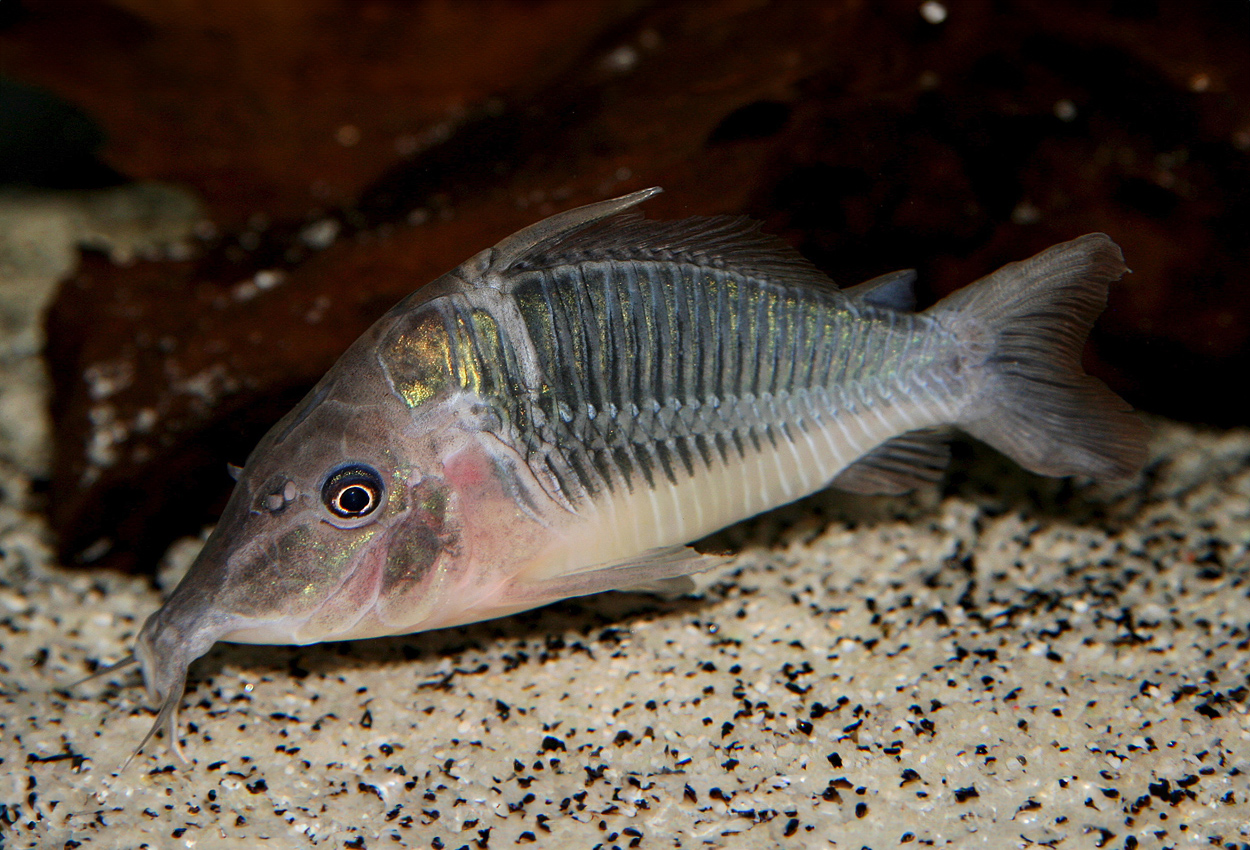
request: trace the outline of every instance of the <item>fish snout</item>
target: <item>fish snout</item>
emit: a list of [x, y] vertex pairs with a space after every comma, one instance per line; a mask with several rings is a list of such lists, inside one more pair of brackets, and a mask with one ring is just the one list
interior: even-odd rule
[[170, 614], [171, 609], [168, 603], [146, 620], [136, 642], [135, 655], [140, 665], [146, 689], [150, 698], [160, 704], [159, 712], [150, 730], [122, 769], [145, 747], [158, 730], [164, 728], [169, 746], [179, 761], [185, 762], [177, 737], [177, 714], [184, 692], [188, 667], [192, 661], [205, 653], [217, 638], [203, 634], [203, 629], [187, 629], [186, 624]]
[[167, 609], [163, 608], [149, 616], [137, 639], [134, 652], [141, 668], [145, 686], [149, 696], [154, 702], [162, 703], [173, 690], [182, 688], [191, 659], [186, 656], [186, 637], [181, 629], [166, 615]]
[[208, 616], [202, 606], [188, 603], [181, 585], [169, 600], [146, 620], [136, 641], [134, 653], [140, 665], [147, 691], [154, 700], [163, 702], [176, 693], [175, 699], [180, 698], [190, 664], [205, 653], [218, 641], [225, 630], [216, 617]]

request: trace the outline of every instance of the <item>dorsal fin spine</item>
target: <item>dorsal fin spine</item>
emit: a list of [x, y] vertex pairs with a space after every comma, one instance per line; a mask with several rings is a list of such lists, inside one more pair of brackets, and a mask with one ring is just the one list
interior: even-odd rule
[[491, 251], [490, 272], [504, 273], [520, 259], [537, 251], [544, 245], [567, 237], [596, 223], [625, 211], [662, 192], [660, 187], [652, 187], [617, 198], [582, 206], [554, 215], [521, 230], [498, 243]]

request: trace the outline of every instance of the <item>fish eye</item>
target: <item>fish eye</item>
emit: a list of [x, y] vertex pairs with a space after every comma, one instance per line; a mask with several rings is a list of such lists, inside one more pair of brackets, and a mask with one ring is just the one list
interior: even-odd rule
[[381, 503], [384, 489], [382, 479], [374, 469], [364, 464], [352, 464], [338, 469], [327, 478], [322, 488], [322, 500], [327, 509], [337, 517], [345, 519], [357, 519], [373, 513]]

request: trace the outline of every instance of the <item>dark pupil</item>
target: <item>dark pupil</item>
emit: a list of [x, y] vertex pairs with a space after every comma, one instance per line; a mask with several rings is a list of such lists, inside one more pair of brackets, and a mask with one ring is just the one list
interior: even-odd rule
[[378, 508], [383, 497], [384, 485], [378, 473], [369, 467], [362, 465], [353, 465], [342, 468], [327, 478], [322, 489], [322, 502], [331, 513], [341, 518], [352, 519], [367, 516]]
[[342, 491], [338, 500], [339, 508], [346, 513], [361, 513], [371, 505], [373, 498], [371, 492], [361, 485], [351, 485]]

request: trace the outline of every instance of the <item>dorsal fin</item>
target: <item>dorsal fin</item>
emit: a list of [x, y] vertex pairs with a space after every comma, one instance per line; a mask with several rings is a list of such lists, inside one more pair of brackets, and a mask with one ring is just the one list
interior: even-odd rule
[[850, 492], [871, 495], [878, 494], [897, 495], [940, 480], [949, 461], [950, 453], [943, 430], [928, 429], [908, 433], [885, 442], [846, 468], [831, 480], [830, 486]]
[[782, 238], [760, 232], [760, 223], [744, 217], [724, 216], [698, 217], [669, 221], [651, 221], [637, 214], [612, 214], [644, 200], [657, 190], [650, 191], [561, 213], [522, 231], [497, 246], [491, 259], [491, 272], [501, 273], [550, 268], [567, 264], [598, 261], [652, 261], [686, 263], [709, 268], [725, 268], [764, 281], [837, 289], [836, 285]]
[[914, 285], [917, 275], [915, 269], [907, 269], [884, 274], [844, 290], [845, 294], [872, 305], [901, 312], [912, 312], [915, 307]]
[[523, 260], [540, 252], [582, 230], [639, 204], [663, 191], [660, 187], [652, 187], [617, 198], [585, 205], [553, 215], [525, 228], [506, 238], [490, 249], [489, 266], [493, 272], [504, 273]]

